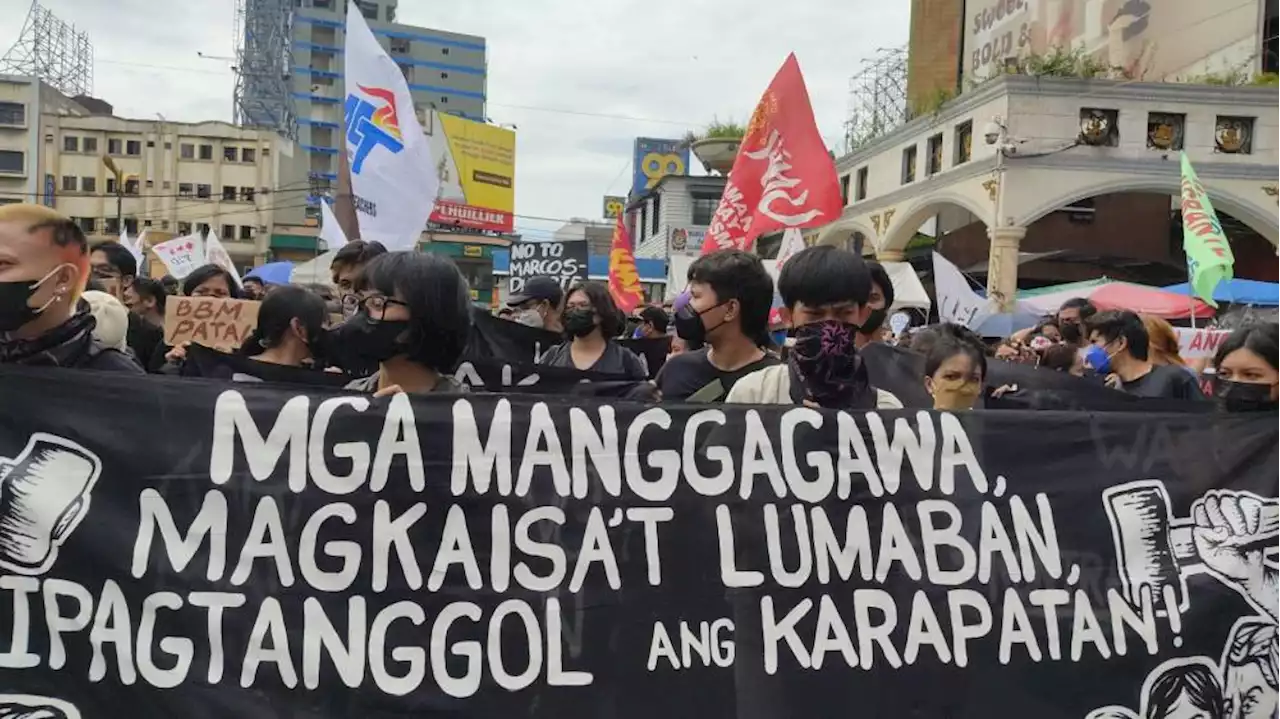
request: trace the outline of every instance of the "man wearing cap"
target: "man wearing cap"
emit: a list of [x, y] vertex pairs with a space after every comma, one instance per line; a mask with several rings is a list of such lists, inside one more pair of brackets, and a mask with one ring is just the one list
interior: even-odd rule
[[509, 297], [507, 304], [515, 310], [514, 320], [525, 325], [548, 330], [559, 334], [564, 332], [561, 322], [561, 305], [563, 293], [558, 281], [550, 277], [540, 276], [530, 278], [525, 281], [522, 291]]

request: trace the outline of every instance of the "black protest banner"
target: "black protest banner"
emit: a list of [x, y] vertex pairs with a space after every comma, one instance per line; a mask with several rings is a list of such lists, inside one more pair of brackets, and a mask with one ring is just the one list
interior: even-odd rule
[[[563, 336], [546, 330], [530, 327], [494, 316], [481, 308], [472, 308], [473, 330], [465, 355], [466, 360], [474, 362], [481, 359], [492, 359], [513, 365], [534, 364], [539, 362], [544, 354], [565, 340]], [[622, 345], [637, 355], [645, 364], [650, 378], [655, 377], [665, 361], [670, 348], [670, 338], [629, 338], [616, 340]]]
[[1079, 717], [1267, 716], [1276, 704], [1276, 415], [1156, 415], [1043, 412], [845, 414], [801, 408], [708, 408], [470, 396], [377, 399], [319, 391], [304, 395], [258, 384], [233, 385], [55, 370], [2, 369], [0, 378], [0, 619], [0, 706], [11, 716], [76, 717], [387, 717], [446, 714], [471, 717], [818, 717], [842, 707], [881, 717]]
[[575, 283], [588, 277], [588, 243], [584, 240], [569, 241], [513, 242], [510, 247], [510, 264], [509, 291], [512, 296], [523, 292], [525, 281], [534, 277], [545, 276], [555, 278], [565, 290]]

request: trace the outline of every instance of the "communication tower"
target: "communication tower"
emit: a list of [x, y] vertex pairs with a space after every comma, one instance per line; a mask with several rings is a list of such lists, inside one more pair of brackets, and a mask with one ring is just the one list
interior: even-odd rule
[[293, 64], [292, 52], [293, 0], [236, 0], [236, 78], [234, 104], [236, 123], [243, 126], [270, 128], [292, 139], [297, 139], [297, 122], [291, 88]]
[[64, 22], [33, 0], [18, 40], [0, 59], [0, 73], [22, 75], [36, 77], [67, 96], [91, 95], [93, 90], [93, 47], [86, 32], [78, 32], [75, 27]]
[[846, 153], [851, 152], [905, 123], [908, 118], [907, 93], [907, 47], [881, 48], [870, 58], [863, 60], [861, 70], [850, 79], [848, 119], [845, 124]]

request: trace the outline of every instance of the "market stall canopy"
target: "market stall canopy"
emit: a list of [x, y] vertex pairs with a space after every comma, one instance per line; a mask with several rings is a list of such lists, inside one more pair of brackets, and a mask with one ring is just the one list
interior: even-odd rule
[[[1280, 306], [1280, 284], [1246, 279], [1231, 279], [1220, 282], [1213, 291], [1213, 299], [1217, 302], [1226, 302], [1238, 304], [1273, 307]], [[1186, 282], [1162, 288], [1166, 291], [1185, 296], [1191, 296], [1192, 290]]]
[[1202, 301], [1154, 287], [1100, 278], [1101, 279], [1067, 284], [1019, 293], [1020, 303], [1046, 314], [1055, 314], [1065, 301], [1076, 297], [1088, 299], [1100, 310], [1113, 310], [1126, 309], [1142, 314], [1148, 314], [1167, 319], [1187, 319], [1193, 315], [1198, 319], [1206, 319], [1214, 316], [1214, 309]]

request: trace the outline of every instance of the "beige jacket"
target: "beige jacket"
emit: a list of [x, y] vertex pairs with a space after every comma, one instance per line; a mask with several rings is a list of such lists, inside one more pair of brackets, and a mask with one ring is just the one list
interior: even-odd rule
[[[794, 404], [791, 394], [791, 379], [788, 365], [782, 364], [765, 368], [747, 375], [736, 382], [726, 398], [725, 403], [755, 404], [759, 405], [776, 404], [789, 405]], [[903, 409], [903, 405], [894, 394], [876, 388], [877, 397], [876, 408], [880, 410]]]

